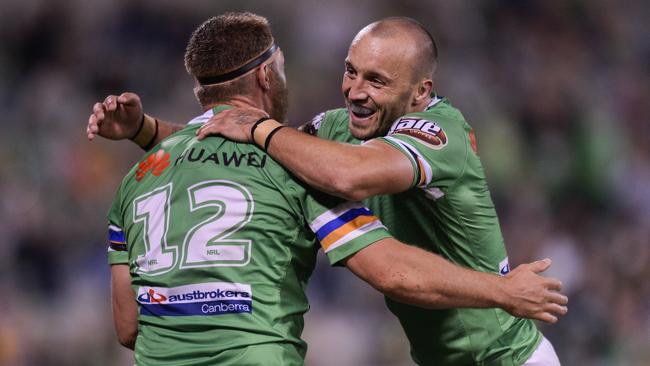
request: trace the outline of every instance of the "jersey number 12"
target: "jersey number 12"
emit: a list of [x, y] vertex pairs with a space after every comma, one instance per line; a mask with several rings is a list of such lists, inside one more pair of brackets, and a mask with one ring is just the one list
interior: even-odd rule
[[167, 233], [169, 226], [171, 206], [170, 199], [172, 191], [172, 182], [138, 197], [134, 203], [134, 224], [142, 223], [144, 225], [143, 236], [146, 252], [136, 257], [137, 272], [155, 276], [165, 273], [178, 265], [178, 269], [202, 267], [233, 266], [244, 266], [250, 261], [251, 241], [247, 239], [233, 239], [229, 237], [251, 220], [254, 204], [251, 194], [246, 188], [235, 182], [224, 180], [211, 180], [198, 183], [187, 188], [189, 203], [189, 214], [202, 210], [214, 211], [211, 215], [193, 226], [188, 230], [181, 245], [175, 244], [170, 245], [167, 241]]

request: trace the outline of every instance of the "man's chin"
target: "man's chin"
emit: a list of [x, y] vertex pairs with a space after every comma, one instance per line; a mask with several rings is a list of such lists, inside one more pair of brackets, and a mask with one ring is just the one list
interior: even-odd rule
[[351, 120], [349, 122], [349, 129], [353, 137], [359, 140], [367, 140], [374, 137], [375, 130], [372, 125], [361, 124], [355, 123]]

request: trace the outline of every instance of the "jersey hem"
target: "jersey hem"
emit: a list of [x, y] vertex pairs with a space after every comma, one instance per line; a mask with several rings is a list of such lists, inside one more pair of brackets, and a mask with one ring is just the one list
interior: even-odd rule
[[516, 364], [521, 366], [522, 365], [530, 358], [537, 349], [541, 343], [543, 339], [542, 333], [538, 330], [537, 329], [536, 336], [537, 338], [534, 343], [532, 347], [524, 353], [522, 353], [521, 358], [515, 360]]

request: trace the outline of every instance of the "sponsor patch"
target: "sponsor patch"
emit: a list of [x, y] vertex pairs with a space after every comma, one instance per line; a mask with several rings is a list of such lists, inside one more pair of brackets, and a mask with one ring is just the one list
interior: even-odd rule
[[166, 288], [160, 287], [140, 286], [136, 300], [140, 305], [140, 314], [151, 316], [207, 316], [240, 313], [252, 313], [252, 295], [251, 286], [247, 284], [216, 282]]
[[139, 162], [138, 167], [135, 178], [138, 183], [145, 177], [148, 172], [155, 176], [160, 176], [163, 172], [170, 164], [169, 160], [170, 158], [170, 154], [165, 152], [162, 148], [155, 153], [150, 155], [143, 161]]
[[478, 152], [476, 138], [475, 134], [474, 129], [471, 129], [468, 135], [470, 141], [471, 147], [474, 153], [478, 155]]
[[423, 119], [403, 118], [395, 122], [388, 133], [389, 135], [396, 133], [407, 135], [416, 138], [428, 146], [436, 150], [440, 150], [446, 146], [448, 141], [448, 137], [439, 125], [432, 121]]
[[510, 272], [509, 261], [508, 263], [508, 258], [507, 256], [504, 260], [499, 263], [499, 271], [500, 275], [504, 276]]

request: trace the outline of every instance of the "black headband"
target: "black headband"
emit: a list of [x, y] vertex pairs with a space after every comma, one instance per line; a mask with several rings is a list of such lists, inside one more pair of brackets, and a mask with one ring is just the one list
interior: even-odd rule
[[217, 84], [232, 80], [236, 78], [245, 74], [251, 70], [257, 67], [270, 58], [274, 54], [278, 47], [274, 42], [270, 48], [260, 55], [254, 59], [240, 67], [234, 70], [227, 73], [215, 76], [203, 77], [197, 77], [197, 79], [201, 85], [206, 85]]

